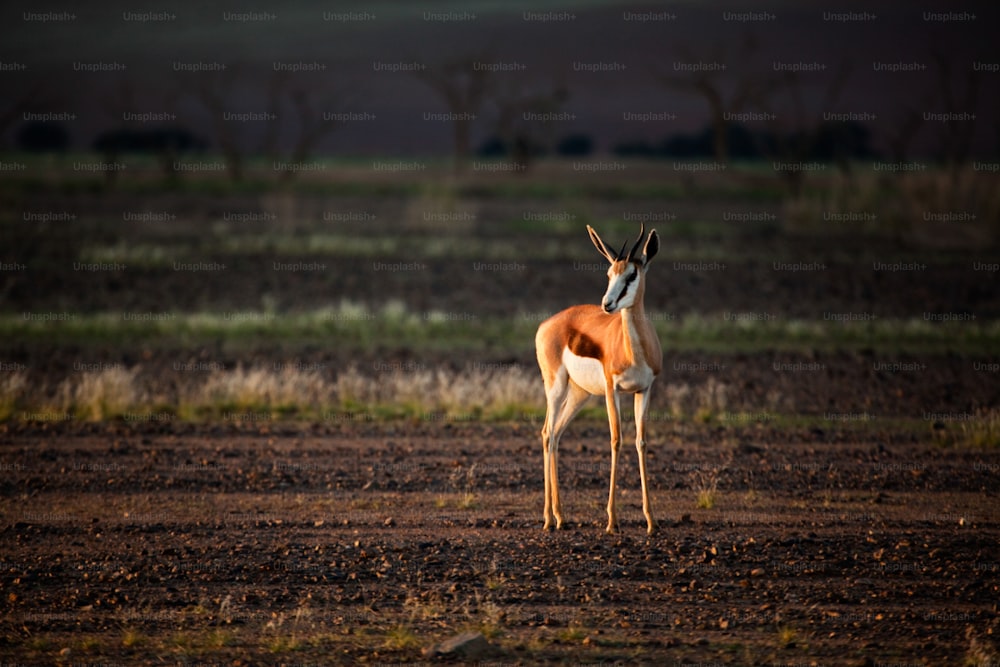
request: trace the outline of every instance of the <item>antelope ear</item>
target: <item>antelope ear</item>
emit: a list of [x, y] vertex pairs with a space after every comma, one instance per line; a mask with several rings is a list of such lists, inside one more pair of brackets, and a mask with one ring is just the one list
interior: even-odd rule
[[596, 231], [589, 225], [586, 226], [591, 240], [594, 245], [599, 252], [608, 262], [613, 264], [615, 262], [615, 258], [608, 250]]
[[657, 253], [659, 248], [659, 243], [658, 236], [654, 228], [650, 231], [643, 248], [643, 264], [644, 266], [650, 262]]
[[641, 225], [639, 234], [627, 257], [629, 262], [633, 261], [635, 259], [637, 250], [642, 242], [644, 234], [644, 221]]

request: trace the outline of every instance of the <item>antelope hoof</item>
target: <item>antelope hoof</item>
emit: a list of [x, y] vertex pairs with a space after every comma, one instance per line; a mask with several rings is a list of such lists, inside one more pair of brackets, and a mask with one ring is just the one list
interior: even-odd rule
[[654, 521], [649, 521], [647, 529], [647, 535], [650, 536], [654, 535], [658, 530], [658, 524]]

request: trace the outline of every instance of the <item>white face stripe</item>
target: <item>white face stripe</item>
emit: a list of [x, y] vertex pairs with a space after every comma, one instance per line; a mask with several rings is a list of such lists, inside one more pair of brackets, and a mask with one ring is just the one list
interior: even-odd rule
[[622, 272], [616, 275], [609, 270], [609, 286], [602, 300], [602, 305], [609, 304], [613, 306], [613, 312], [632, 306], [637, 291], [639, 279], [639, 271], [635, 265], [629, 264]]

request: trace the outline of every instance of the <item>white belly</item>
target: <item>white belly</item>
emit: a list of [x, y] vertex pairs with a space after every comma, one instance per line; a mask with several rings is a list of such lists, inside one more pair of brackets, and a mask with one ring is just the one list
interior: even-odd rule
[[602, 364], [596, 359], [588, 357], [582, 357], [574, 354], [567, 348], [563, 348], [562, 361], [572, 381], [591, 394], [602, 395], [606, 394], [606, 383]]

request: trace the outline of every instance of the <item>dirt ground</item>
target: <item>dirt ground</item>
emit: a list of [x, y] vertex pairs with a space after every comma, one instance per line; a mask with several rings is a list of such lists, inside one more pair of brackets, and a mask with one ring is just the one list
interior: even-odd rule
[[0, 425], [3, 662], [14, 664], [415, 664], [462, 659], [430, 657], [423, 650], [462, 631], [482, 631], [491, 649], [466, 661], [484, 664], [684, 664], [881, 665], [996, 664], [1000, 525], [997, 499], [1000, 451], [946, 448], [884, 425], [833, 424], [829, 429], [784, 427], [748, 422], [726, 426], [666, 421], [651, 424], [649, 458], [658, 535], [645, 536], [634, 449], [624, 447], [618, 496], [621, 533], [604, 534], [609, 464], [606, 424], [576, 421], [563, 440], [560, 467], [568, 530], [543, 533], [541, 456], [536, 423], [373, 422], [277, 423], [249, 414], [226, 425], [136, 422], [95, 425], [77, 422]]

